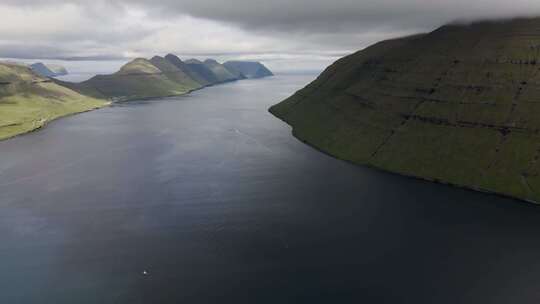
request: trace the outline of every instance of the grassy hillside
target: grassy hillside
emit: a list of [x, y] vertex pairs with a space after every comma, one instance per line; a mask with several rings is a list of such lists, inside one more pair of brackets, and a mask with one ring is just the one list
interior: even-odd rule
[[[0, 140], [39, 128], [56, 118], [75, 113], [91, 110], [109, 104], [106, 100], [115, 101], [124, 101], [148, 98], [157, 98], [184, 94], [193, 90], [209, 85], [237, 79], [223, 65], [208, 59], [207, 64], [194, 60], [184, 63], [177, 56], [167, 54], [166, 58], [156, 56], [149, 60], [141, 58], [136, 59], [123, 66], [118, 72], [110, 75], [99, 75], [80, 83], [71, 83], [45, 77], [39, 75], [29, 67], [23, 65], [4, 63], [0, 63]], [[41, 64], [33, 67], [49, 69]]]
[[360, 164], [366, 164], [394, 172], [457, 185], [496, 192], [533, 201], [540, 201], [540, 20], [536, 19], [519, 19], [502, 22], [483, 22], [470, 25], [448, 25], [428, 34], [381, 42], [366, 49], [337, 61], [313, 82], [288, 99], [270, 109], [272, 113], [292, 125], [296, 136], [312, 145], [337, 157]]
[[97, 97], [110, 99], [114, 101], [122, 101], [147, 98], [163, 97], [184, 94], [194, 89], [200, 87], [190, 79], [180, 80], [184, 77], [177, 71], [170, 71], [173, 67], [158, 59], [154, 60], [166, 71], [161, 70], [151, 62], [149, 60], [138, 58], [125, 65], [116, 73], [109, 75], [99, 75], [81, 83], [74, 83], [58, 82], [61, 84], [78, 91], [86, 95]]
[[107, 104], [104, 100], [100, 100], [84, 96], [74, 91], [54, 83], [48, 79], [37, 75], [27, 67], [21, 65], [0, 63], [0, 140], [37, 129], [43, 126], [48, 122], [60, 117], [101, 107]]
[[207, 86], [239, 79], [215, 60], [208, 60], [204, 63], [194, 59], [183, 62], [176, 55], [169, 54], [164, 57], [156, 56], [149, 60], [141, 58], [136, 59], [123, 66], [118, 72], [110, 75], [99, 75], [81, 83], [72, 83], [54, 80], [55, 83], [68, 87], [84, 95], [116, 101], [124, 101], [148, 98], [155, 98], [179, 95]]

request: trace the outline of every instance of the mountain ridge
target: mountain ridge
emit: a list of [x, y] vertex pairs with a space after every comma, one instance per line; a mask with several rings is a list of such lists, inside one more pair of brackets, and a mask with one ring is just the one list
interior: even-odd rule
[[211, 85], [211, 82], [210, 82], [203, 77], [198, 73], [190, 68], [187, 63], [183, 62], [178, 56], [171, 54], [166, 54], [165, 59], [172, 63], [174, 65], [188, 75], [195, 81], [201, 85], [203, 87], [210, 85]]
[[[78, 83], [64, 81], [46, 76], [39, 75], [27, 65], [14, 63], [0, 63], [0, 140], [40, 128], [50, 121], [60, 117], [101, 107], [113, 102], [120, 102], [141, 99], [147, 99], [178, 96], [209, 86], [242, 79], [233, 75], [223, 66], [215, 60], [208, 60], [204, 63], [200, 61], [190, 60], [185, 63], [176, 56], [168, 53], [165, 57], [155, 56], [150, 59], [136, 58], [122, 66], [117, 72], [106, 75], [97, 75], [85, 81]], [[46, 67], [42, 63], [38, 67]]]

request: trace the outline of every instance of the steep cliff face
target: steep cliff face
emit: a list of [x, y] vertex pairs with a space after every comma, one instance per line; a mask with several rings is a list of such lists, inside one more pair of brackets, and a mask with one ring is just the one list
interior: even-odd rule
[[481, 22], [468, 25], [446, 25], [431, 33], [382, 42], [338, 61], [331, 66], [312, 83], [288, 99], [269, 110], [292, 126], [297, 137], [334, 156], [360, 164], [364, 164], [403, 174], [479, 189], [491, 191], [539, 202], [540, 196], [540, 18], [492, 22]]

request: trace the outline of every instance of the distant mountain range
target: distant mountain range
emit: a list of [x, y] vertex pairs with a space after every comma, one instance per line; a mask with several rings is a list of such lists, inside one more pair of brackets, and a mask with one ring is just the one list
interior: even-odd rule
[[56, 81], [60, 84], [86, 95], [116, 101], [123, 101], [136, 99], [162, 97], [179, 95], [208, 86], [250, 78], [259, 78], [273, 75], [262, 63], [244, 62], [232, 62], [221, 64], [215, 60], [209, 58], [203, 62], [196, 59], [191, 59], [183, 61], [175, 55], [169, 54], [164, 57], [156, 56], [150, 59], [138, 58], [126, 64], [116, 73], [109, 75], [99, 75], [81, 83], [73, 83]]
[[174, 55], [170, 54], [164, 57], [155, 56], [149, 60], [142, 58], [135, 59], [125, 65], [116, 73], [108, 75], [99, 75], [80, 83], [63, 82], [52, 77], [68, 74], [66, 70], [60, 66], [37, 63], [29, 66], [22, 64], [0, 62], [0, 140], [40, 128], [50, 121], [60, 117], [101, 107], [106, 105], [111, 101], [115, 102], [149, 98], [155, 98], [180, 95], [209, 86], [247, 78], [241, 71], [221, 64], [211, 58], [203, 62], [194, 59], [184, 62]]

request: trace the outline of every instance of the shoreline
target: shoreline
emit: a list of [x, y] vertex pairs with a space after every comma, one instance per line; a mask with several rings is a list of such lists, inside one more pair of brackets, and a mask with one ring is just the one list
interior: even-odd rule
[[444, 181], [439, 179], [436, 179], [392, 171], [378, 167], [374, 165], [368, 164], [357, 163], [350, 160], [344, 159], [334, 155], [331, 152], [323, 150], [301, 138], [295, 133], [295, 128], [286, 121], [272, 112], [270, 107], [267, 111], [272, 115], [286, 124], [291, 128], [291, 133], [295, 139], [317, 151], [340, 161], [348, 163], [352, 165], [376, 170], [383, 173], [390, 174], [420, 181], [432, 183], [475, 192], [504, 198], [513, 200], [517, 202], [540, 206], [540, 201], [536, 201], [529, 199], [522, 198], [508, 194], [472, 186], [462, 185]]
[[97, 107], [78, 112], [68, 113], [68, 114], [59, 116], [50, 120], [46, 120], [34, 128], [11, 135], [4, 138], [0, 138], [0, 142], [12, 139], [21, 136], [35, 132], [45, 128], [49, 123], [65, 118], [72, 116], [89, 112], [108, 107], [114, 106], [116, 104], [120, 104], [132, 102], [137, 101], [145, 101], [176, 97], [184, 96], [194, 92], [202, 90], [206, 88], [227, 84], [239, 81], [240, 80], [233, 80], [204, 86], [184, 92], [185, 93], [160, 96], [147, 97], [135, 98], [130, 98], [123, 100], [115, 101], [107, 100], [103, 100], [107, 103], [102, 106]]
[[146, 101], [159, 99], [184, 96], [189, 94], [195, 92], [208, 88], [216, 86], [228, 84], [240, 81], [240, 79], [236, 80], [234, 80], [217, 83], [204, 86], [200, 87], [201, 88], [192, 89], [180, 94], [175, 94], [159, 96], [147, 97], [134, 98], [130, 98], [123, 100], [114, 101], [110, 101], [111, 105], [117, 104], [126, 103], [137, 101]]
[[110, 102], [106, 102], [104, 105], [92, 108], [82, 111], [74, 112], [59, 116], [52, 119], [46, 120], [48, 119], [43, 120], [41, 123], [37, 124], [34, 128], [11, 135], [4, 138], [0, 138], [0, 142], [8, 140], [25, 135], [31, 133], [36, 132], [40, 130], [45, 128], [49, 123], [68, 117], [93, 111], [107, 107], [109, 107], [114, 103]]

